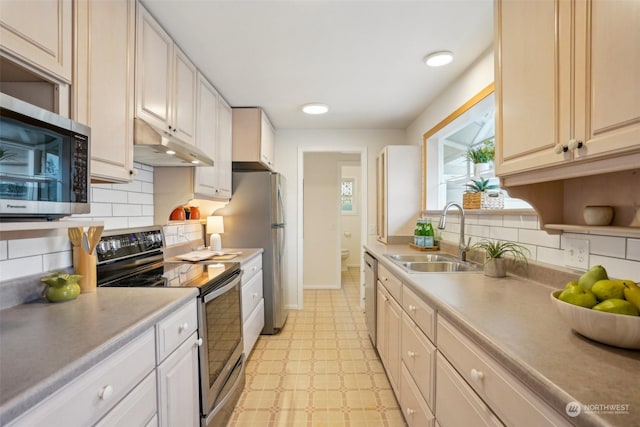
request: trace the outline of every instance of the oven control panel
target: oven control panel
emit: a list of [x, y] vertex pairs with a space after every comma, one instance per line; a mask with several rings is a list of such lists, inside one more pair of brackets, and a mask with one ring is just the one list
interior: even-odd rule
[[150, 230], [130, 231], [119, 233], [105, 233], [98, 244], [96, 250], [99, 262], [114, 260], [121, 258], [125, 258], [149, 252], [161, 251], [164, 246], [164, 241], [163, 234], [161, 229], [148, 229]]

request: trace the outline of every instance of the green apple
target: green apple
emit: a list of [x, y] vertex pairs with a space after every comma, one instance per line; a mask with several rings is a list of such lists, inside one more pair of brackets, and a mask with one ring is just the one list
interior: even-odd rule
[[567, 287], [562, 291], [558, 297], [561, 301], [587, 308], [591, 308], [597, 304], [596, 296], [592, 292], [577, 285]]
[[622, 299], [613, 298], [604, 301], [594, 306], [593, 309], [595, 310], [618, 314], [636, 316], [640, 316], [639, 310], [634, 305], [627, 301]]
[[607, 279], [605, 280], [599, 280], [591, 287], [591, 291], [595, 294], [599, 301], [604, 301], [610, 299], [624, 299], [624, 288], [625, 290], [624, 280], [617, 280]]
[[608, 279], [608, 276], [606, 271], [602, 265], [595, 265], [582, 275], [578, 280], [579, 286], [585, 289], [591, 290], [592, 286], [598, 281]]
[[625, 280], [624, 283], [625, 288], [624, 293], [625, 299], [631, 303], [635, 306], [640, 310], [640, 287], [635, 283], [631, 281]]

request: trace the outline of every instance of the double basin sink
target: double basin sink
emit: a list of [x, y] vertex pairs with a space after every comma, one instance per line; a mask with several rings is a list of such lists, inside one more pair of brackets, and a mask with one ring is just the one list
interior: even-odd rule
[[481, 265], [460, 261], [455, 257], [450, 255], [437, 253], [439, 254], [413, 254], [409, 255], [395, 254], [385, 256], [410, 273], [454, 272], [481, 272], [483, 269]]

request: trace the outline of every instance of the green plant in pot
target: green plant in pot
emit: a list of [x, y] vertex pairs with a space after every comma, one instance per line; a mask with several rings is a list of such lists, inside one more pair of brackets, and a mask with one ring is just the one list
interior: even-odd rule
[[83, 277], [82, 275], [70, 274], [62, 272], [56, 272], [40, 280], [48, 285], [44, 292], [44, 295], [47, 300], [51, 302], [59, 302], [71, 300], [77, 298], [81, 290], [79, 285], [77, 282]]
[[510, 260], [523, 263], [524, 266], [527, 266], [527, 259], [526, 255], [530, 252], [527, 248], [513, 242], [505, 241], [500, 241], [482, 240], [473, 245], [474, 249], [484, 250], [485, 254], [484, 270], [484, 274], [491, 277], [506, 277], [506, 272], [507, 262]]
[[483, 192], [487, 190], [499, 189], [499, 186], [494, 184], [489, 184], [490, 181], [487, 179], [481, 178], [478, 180], [472, 180], [472, 183], [466, 185], [466, 192], [471, 193], [476, 193]]
[[474, 148], [469, 148], [465, 156], [469, 160], [474, 164], [474, 175], [477, 176], [481, 173], [491, 170], [491, 163], [494, 159], [495, 155], [495, 146], [493, 140], [486, 140], [481, 146]]

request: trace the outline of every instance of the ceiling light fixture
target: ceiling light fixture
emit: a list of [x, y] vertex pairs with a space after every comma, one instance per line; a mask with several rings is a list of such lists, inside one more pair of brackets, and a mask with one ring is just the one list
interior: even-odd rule
[[191, 163], [195, 165], [199, 164], [200, 162], [199, 160], [195, 159], [190, 161], [192, 162]]
[[165, 153], [169, 155], [174, 155], [177, 153], [173, 150], [167, 150]]
[[445, 65], [450, 63], [453, 59], [453, 53], [449, 51], [440, 51], [436, 52], [433, 52], [427, 55], [424, 59], [425, 64], [431, 67], [437, 67]]
[[328, 112], [328, 105], [324, 104], [314, 103], [310, 103], [312, 104], [307, 104], [302, 107], [302, 111], [307, 114], [313, 115], [324, 114]]

